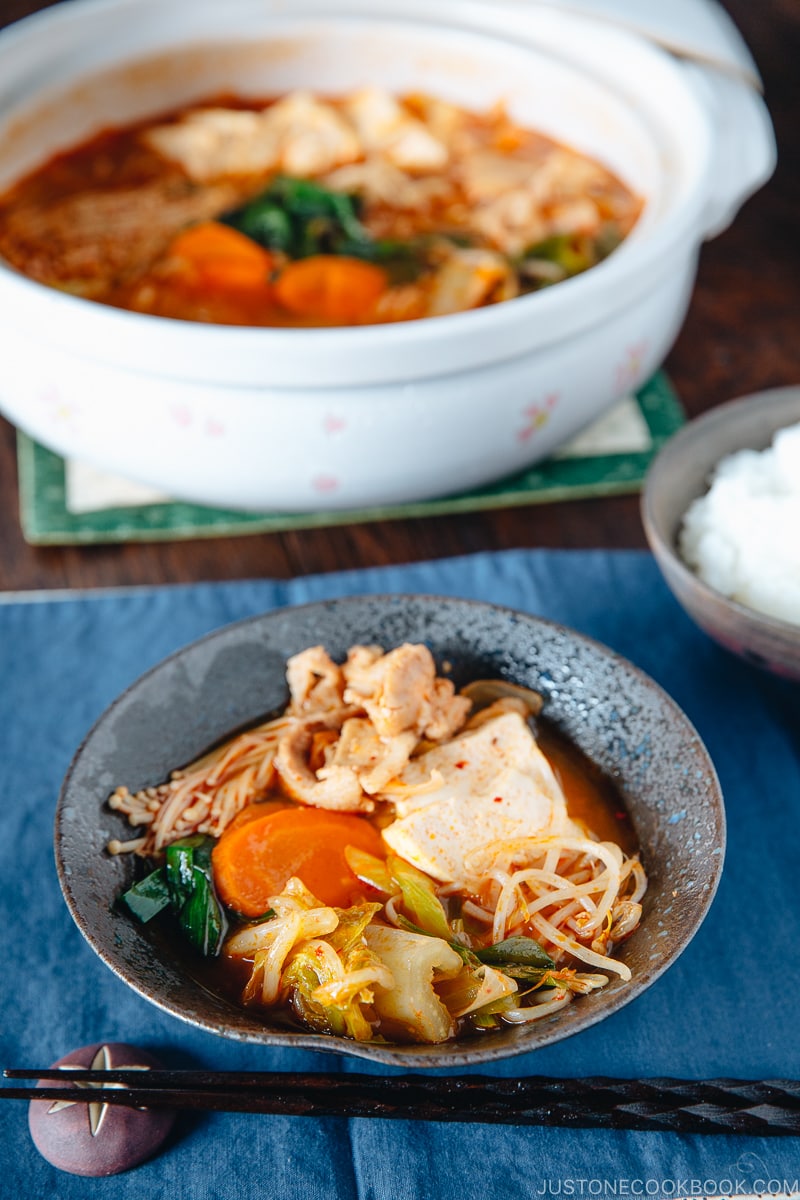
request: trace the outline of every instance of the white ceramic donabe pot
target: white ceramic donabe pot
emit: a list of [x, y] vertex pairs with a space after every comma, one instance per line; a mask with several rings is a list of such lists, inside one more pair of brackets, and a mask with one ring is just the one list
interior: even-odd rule
[[748, 86], [680, 62], [636, 36], [605, 23], [544, 6], [441, 0], [198, 0], [75, 0], [21, 22], [0, 36], [0, 190], [53, 154], [95, 132], [227, 90], [262, 96], [301, 86], [332, 94], [376, 83], [398, 92], [422, 90], [481, 110], [502, 99], [516, 119], [603, 160], [647, 201], [634, 233], [610, 258], [590, 272], [540, 293], [469, 313], [396, 325], [327, 330], [243, 329], [170, 321], [119, 311], [47, 289], [0, 265], [1, 404], [8, 418], [49, 447], [187, 499], [231, 507], [308, 510], [400, 502], [472, 487], [539, 460], [658, 367], [684, 319], [702, 240], [728, 223], [743, 199], [770, 175], [775, 151], [763, 102]]

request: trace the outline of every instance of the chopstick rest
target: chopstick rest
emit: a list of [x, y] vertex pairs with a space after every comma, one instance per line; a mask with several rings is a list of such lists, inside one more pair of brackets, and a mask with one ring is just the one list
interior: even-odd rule
[[[128, 1170], [156, 1153], [172, 1129], [176, 1113], [168, 1108], [142, 1109], [101, 1102], [98, 1083], [71, 1080], [67, 1082], [48, 1083], [46, 1087], [66, 1090], [68, 1095], [77, 1087], [86, 1097], [84, 1102], [57, 1099], [31, 1100], [28, 1112], [29, 1129], [36, 1148], [47, 1161], [60, 1170], [82, 1176], [108, 1176]], [[55, 1063], [54, 1067], [80, 1068], [90, 1071], [125, 1068], [147, 1076], [148, 1072], [163, 1067], [159, 1061], [139, 1048], [123, 1043], [97, 1043], [74, 1050]], [[111, 1083], [102, 1087], [127, 1090], [125, 1083]], [[93, 1092], [99, 1095], [97, 1100], [92, 1099]]]

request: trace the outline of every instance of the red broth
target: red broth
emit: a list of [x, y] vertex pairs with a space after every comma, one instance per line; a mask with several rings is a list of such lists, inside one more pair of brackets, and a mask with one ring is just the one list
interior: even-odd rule
[[[137, 125], [107, 131], [51, 159], [0, 198], [0, 256], [33, 280], [95, 301], [154, 316], [230, 325], [309, 327], [413, 320], [497, 303], [552, 284], [591, 267], [628, 234], [639, 214], [642, 202], [602, 165], [513, 122], [501, 107], [477, 114], [425, 96], [381, 96], [372, 105], [395, 107], [395, 142], [360, 132], [353, 97], [314, 99], [305, 129], [298, 117], [280, 135], [280, 147], [255, 166], [253, 144], [278, 135], [272, 128], [290, 97], [248, 103], [226, 96]], [[341, 160], [322, 149], [303, 178], [349, 205], [358, 227], [344, 234], [334, 218], [296, 215], [291, 196], [269, 208], [274, 226], [254, 231], [251, 206], [283, 180], [297, 191], [296, 154], [317, 121], [345, 130]], [[208, 121], [209, 110], [258, 123], [252, 146], [241, 133], [244, 158], [228, 163], [239, 132], [231, 134], [217, 158], [198, 159], [191, 132]], [[293, 233], [274, 227], [288, 214]]]

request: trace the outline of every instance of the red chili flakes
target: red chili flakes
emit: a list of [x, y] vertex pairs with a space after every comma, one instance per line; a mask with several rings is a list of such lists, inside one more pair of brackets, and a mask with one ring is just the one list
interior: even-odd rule
[[503, 797], [501, 796], [497, 796], [493, 798], [493, 802], [496, 803], [502, 803], [503, 801]]
[[468, 764], [466, 760], [455, 762], [454, 766], [458, 769], [464, 769]]

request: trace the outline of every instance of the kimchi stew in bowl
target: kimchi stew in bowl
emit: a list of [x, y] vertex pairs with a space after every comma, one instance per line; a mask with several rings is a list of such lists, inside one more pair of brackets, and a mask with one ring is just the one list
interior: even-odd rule
[[515, 298], [561, 282], [601, 262], [631, 232], [643, 202], [603, 164], [511, 119], [502, 103], [477, 112], [424, 93], [396, 95], [372, 86], [336, 97], [298, 90], [264, 101], [219, 96], [145, 122], [109, 129], [41, 164], [0, 198], [0, 254], [10, 265], [43, 284], [128, 311], [226, 325], [303, 327], [378, 324], [451, 314]]
[[[686, 719], [650, 681], [605, 649], [555, 625], [481, 604], [413, 597], [365, 597], [270, 614], [212, 635], [156, 667], [113, 705], [76, 756], [60, 800], [56, 840], [61, 884], [74, 917], [100, 956], [138, 991], [177, 1016], [231, 1037], [344, 1051], [390, 1063], [441, 1065], [497, 1058], [563, 1037], [602, 1018], [646, 987], [678, 955], [701, 921], [721, 869], [724, 822], [713, 768]], [[623, 752], [658, 729], [651, 760], [634, 768], [606, 737], [610, 719]], [[672, 829], [671, 809], [687, 814], [698, 834], [689, 842]], [[597, 698], [588, 712], [585, 688]]]
[[291, 657], [286, 666], [291, 702], [282, 714], [233, 738], [154, 789], [117, 788], [108, 802], [142, 832], [132, 841], [111, 841], [110, 853], [132, 852], [160, 863], [121, 897], [133, 916], [146, 923], [165, 910], [177, 918], [180, 932], [209, 960], [219, 959], [218, 984], [253, 1009], [280, 1010], [311, 1030], [366, 1041], [443, 1042], [462, 1034], [536, 1021], [610, 982], [608, 973], [629, 981], [632, 972], [614, 952], [638, 928], [647, 879], [637, 852], [624, 853], [633, 838], [625, 815], [575, 757], [561, 751], [556, 772], [530, 726], [543, 702], [539, 694], [502, 681], [474, 681], [457, 692], [424, 644], [404, 643], [387, 652], [377, 645], [353, 645], [340, 666], [318, 645]]

